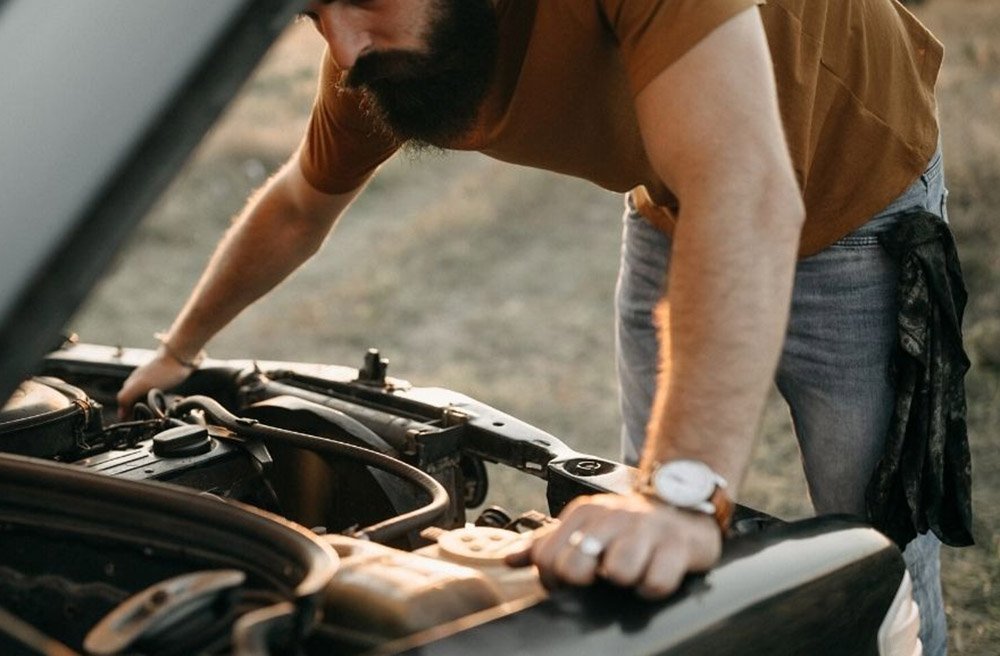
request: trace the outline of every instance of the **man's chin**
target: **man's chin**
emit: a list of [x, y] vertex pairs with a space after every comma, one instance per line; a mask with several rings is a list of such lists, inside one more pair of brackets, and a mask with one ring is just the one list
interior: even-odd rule
[[441, 104], [429, 101], [402, 103], [382, 100], [376, 92], [367, 89], [366, 96], [365, 110], [377, 130], [392, 138], [398, 143], [405, 143], [420, 150], [430, 147], [443, 148], [460, 141], [472, 131], [478, 110], [478, 103], [457, 111], [454, 105], [442, 107]]

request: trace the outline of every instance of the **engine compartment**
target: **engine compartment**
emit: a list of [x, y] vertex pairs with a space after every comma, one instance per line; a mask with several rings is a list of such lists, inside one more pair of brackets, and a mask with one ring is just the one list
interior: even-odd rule
[[[53, 353], [0, 411], [0, 653], [177, 654], [447, 654], [473, 651], [533, 653], [745, 653], [748, 643], [768, 653], [834, 653], [867, 653], [904, 576], [899, 551], [875, 530], [841, 518], [818, 518], [787, 524], [740, 505], [719, 565], [706, 575], [689, 577], [681, 591], [666, 602], [651, 604], [607, 583], [584, 589], [543, 590], [533, 568], [509, 569], [502, 558], [580, 494], [631, 491], [636, 471], [622, 464], [575, 451], [548, 433], [462, 394], [439, 388], [420, 388], [387, 376], [383, 359], [371, 350], [360, 368], [283, 362], [211, 361], [172, 393], [152, 392], [127, 421], [119, 420], [114, 396], [129, 373], [152, 352], [71, 344]], [[545, 481], [546, 511], [483, 507], [489, 488], [486, 463], [495, 463]]]
[[[385, 378], [384, 362], [372, 351], [352, 381], [309, 378], [293, 371], [205, 367], [174, 395], [153, 390], [126, 421], [119, 420], [113, 397], [124, 372], [107, 370], [106, 362], [50, 361], [48, 374], [25, 381], [0, 412], [0, 452], [38, 458], [123, 481], [179, 485], [208, 498], [249, 505], [308, 528], [315, 539], [329, 547], [338, 565], [319, 599], [320, 630], [311, 631], [344, 653], [353, 653], [505, 603], [545, 597], [534, 569], [512, 570], [502, 564], [503, 556], [529, 531], [553, 520], [536, 510], [517, 515], [491, 507], [467, 523], [466, 508], [483, 503], [488, 485], [482, 459], [463, 450], [465, 416], [451, 405], [435, 409], [386, 406], [387, 397], [408, 385]], [[6, 518], [0, 556], [0, 605], [54, 640], [86, 653], [118, 653], [138, 647], [151, 653], [174, 653], [161, 639], [168, 632], [182, 653], [196, 637], [225, 651], [218, 627], [255, 609], [239, 598], [268, 597], [259, 584], [233, 569], [111, 539], [81, 534], [68, 541], [51, 533], [51, 518], [42, 526], [31, 526]], [[169, 609], [169, 630], [152, 622], [139, 631], [128, 607], [150, 610], [151, 600], [185, 596], [201, 599], [184, 610]], [[204, 606], [214, 608], [212, 622], [190, 620], [203, 615]]]

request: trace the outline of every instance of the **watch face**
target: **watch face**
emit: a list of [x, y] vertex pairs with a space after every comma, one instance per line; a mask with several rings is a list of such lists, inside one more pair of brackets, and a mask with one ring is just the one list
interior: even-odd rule
[[717, 485], [717, 478], [713, 471], [705, 464], [697, 461], [685, 460], [667, 462], [654, 471], [652, 483], [658, 496], [668, 503], [683, 508], [694, 506], [710, 499]]

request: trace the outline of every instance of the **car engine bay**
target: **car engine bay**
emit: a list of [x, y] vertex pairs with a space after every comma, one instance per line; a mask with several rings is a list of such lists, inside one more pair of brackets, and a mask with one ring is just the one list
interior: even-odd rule
[[[509, 568], [503, 559], [579, 494], [631, 491], [636, 469], [576, 451], [548, 433], [455, 391], [417, 387], [386, 375], [386, 360], [370, 349], [360, 367], [240, 360], [208, 361], [175, 391], [152, 391], [124, 420], [114, 397], [133, 367], [152, 356], [150, 351], [68, 343], [51, 354], [0, 410], [0, 654], [437, 654], [464, 653], [486, 642], [528, 653], [577, 653], [583, 633], [595, 653], [743, 653], [748, 642], [773, 654], [812, 645], [822, 653], [864, 653], [893, 602], [891, 617], [910, 617], [898, 591], [909, 585], [899, 553], [882, 535], [856, 522], [829, 517], [786, 523], [740, 505], [719, 566], [706, 575], [692, 576], [668, 602], [652, 604], [606, 582], [584, 589], [544, 590], [534, 568]], [[544, 480], [547, 510], [488, 507], [488, 462]], [[855, 591], [836, 614], [817, 599], [845, 599], [844, 590]], [[823, 652], [849, 626], [857, 636]]]
[[[154, 390], [121, 421], [113, 397], [128, 368], [107, 365], [110, 348], [70, 347], [69, 352], [95, 358], [91, 362], [55, 355], [46, 362], [45, 374], [25, 381], [0, 412], [0, 451], [55, 462], [124, 481], [170, 483], [211, 498], [246, 504], [306, 527], [334, 553], [340, 566], [321, 597], [324, 635], [341, 649], [365, 649], [503, 604], [542, 598], [545, 594], [533, 569], [510, 569], [502, 559], [529, 531], [554, 521], [536, 509], [517, 514], [491, 506], [467, 522], [466, 509], [482, 505], [489, 487], [482, 458], [468, 448], [473, 424], [490, 426], [479, 435], [485, 446], [505, 443], [491, 432], [509, 427], [522, 431], [528, 426], [447, 390], [422, 390], [422, 400], [404, 398], [410, 384], [386, 377], [385, 362], [374, 349], [366, 354], [364, 365], [338, 380], [301, 374], [293, 370], [204, 366], [175, 395]], [[245, 578], [237, 570], [217, 569], [173, 572], [162, 581], [146, 575], [122, 581], [123, 564], [103, 563], [104, 582], [79, 584], [82, 571], [97, 568], [96, 562], [77, 570], [82, 543], [64, 542], [66, 572], [31, 575], [31, 554], [52, 549], [6, 522], [0, 571], [0, 605], [60, 642], [89, 653], [119, 653], [123, 650], [165, 654], [162, 635], [184, 650], [211, 635], [219, 627], [191, 621], [206, 606], [228, 599], [217, 621], [246, 614]], [[524, 471], [539, 473], [555, 452], [569, 449], [535, 428], [502, 448]], [[567, 470], [588, 477], [627, 469], [599, 459], [568, 458]], [[575, 485], [572, 474], [567, 481], [564, 505]], [[102, 548], [88, 556], [99, 561], [107, 552]]]

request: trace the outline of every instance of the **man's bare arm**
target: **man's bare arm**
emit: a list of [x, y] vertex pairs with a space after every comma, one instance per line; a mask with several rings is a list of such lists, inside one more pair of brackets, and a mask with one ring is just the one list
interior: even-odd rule
[[[669, 300], [661, 302], [660, 340], [663, 361], [642, 465], [681, 456], [703, 460], [736, 484], [742, 478], [766, 395], [778, 360], [786, 324], [799, 235], [804, 212], [782, 130], [769, 51], [758, 11], [752, 8], [722, 25], [650, 84], [637, 96], [637, 112], [647, 152], [657, 172], [679, 198], [681, 209], [673, 245]], [[578, 499], [567, 508], [557, 529], [535, 540], [530, 554], [546, 583], [588, 584], [598, 575], [622, 585], [633, 586], [644, 596], [661, 597], [674, 591], [686, 573], [711, 568], [721, 553], [720, 531], [711, 517], [669, 507], [636, 494], [620, 496], [606, 495]], [[582, 552], [569, 539], [578, 530], [607, 546], [600, 558]], [[526, 553], [510, 560], [524, 563]]]
[[637, 110], [647, 151], [657, 172], [678, 197], [682, 208], [673, 239], [669, 292], [658, 307], [661, 367], [642, 465], [684, 456], [705, 461], [736, 486], [742, 478], [784, 338], [804, 209], [784, 137], [770, 57], [757, 9], [751, 9], [722, 26], [692, 53], [651, 83], [637, 98]]
[[303, 176], [296, 153], [248, 202], [217, 248], [200, 280], [165, 337], [166, 346], [162, 347], [153, 361], [135, 371], [125, 383], [118, 397], [119, 407], [124, 411], [152, 387], [170, 388], [180, 382], [192, 371], [180, 361], [194, 359], [207, 341], [245, 309], [287, 277], [319, 249], [337, 219], [356, 196], [359, 190], [337, 195], [325, 194], [314, 189]]

